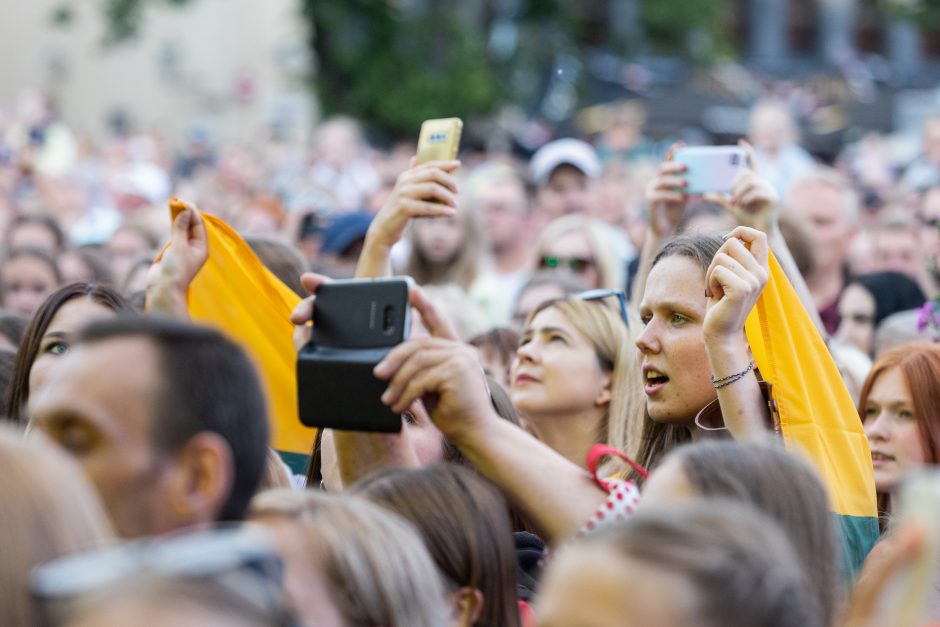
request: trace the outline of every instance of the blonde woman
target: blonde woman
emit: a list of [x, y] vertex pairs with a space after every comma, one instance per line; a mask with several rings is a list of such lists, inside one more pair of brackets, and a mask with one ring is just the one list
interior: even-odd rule
[[113, 532], [98, 498], [79, 467], [56, 449], [37, 437], [28, 442], [23, 440], [21, 434], [12, 428], [0, 427], [0, 501], [0, 526], [3, 536], [0, 564], [0, 625], [33, 625], [40, 622], [29, 588], [29, 575], [34, 567], [52, 559], [75, 551], [104, 545], [112, 539]]
[[590, 288], [624, 289], [626, 260], [617, 250], [621, 246], [610, 226], [599, 220], [585, 215], [576, 214], [563, 216], [550, 222], [541, 233], [536, 246], [535, 269], [559, 271], [575, 276]]
[[249, 518], [274, 532], [285, 567], [286, 591], [302, 624], [347, 627], [359, 625], [382, 625], [388, 627], [439, 627], [452, 622], [446, 604], [443, 580], [418, 533], [399, 516], [361, 499], [281, 489], [257, 495], [250, 506]]

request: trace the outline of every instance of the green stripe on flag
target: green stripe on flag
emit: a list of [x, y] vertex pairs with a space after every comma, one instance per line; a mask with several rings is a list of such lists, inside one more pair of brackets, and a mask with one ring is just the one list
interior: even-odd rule
[[847, 582], [854, 582], [858, 575], [865, 559], [879, 539], [880, 531], [877, 518], [835, 514], [838, 524], [838, 529], [841, 542], [843, 569]]

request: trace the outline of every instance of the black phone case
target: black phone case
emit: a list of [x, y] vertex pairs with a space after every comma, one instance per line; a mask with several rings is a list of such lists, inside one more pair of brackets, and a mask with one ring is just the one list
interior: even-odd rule
[[402, 418], [381, 402], [380, 398], [388, 383], [374, 377], [373, 369], [395, 346], [405, 339], [409, 324], [408, 285], [406, 279], [368, 280], [339, 281], [323, 285], [318, 291], [314, 311], [314, 323], [311, 341], [301, 349], [297, 360], [298, 405], [301, 422], [308, 426], [344, 430], [378, 432], [400, 432]]

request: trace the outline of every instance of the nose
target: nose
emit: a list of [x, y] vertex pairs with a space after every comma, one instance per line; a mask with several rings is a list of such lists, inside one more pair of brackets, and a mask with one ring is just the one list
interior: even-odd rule
[[638, 349], [644, 354], [655, 354], [661, 352], [661, 346], [658, 335], [658, 331], [656, 325], [655, 320], [652, 320], [644, 326], [636, 338], [635, 343]]
[[515, 366], [521, 363], [535, 363], [540, 357], [540, 353], [537, 347], [537, 341], [534, 339], [518, 347], [514, 361]]
[[866, 435], [870, 442], [883, 442], [889, 440], [891, 435], [890, 424], [890, 419], [885, 411], [881, 411], [878, 416], [865, 422], [864, 427]]

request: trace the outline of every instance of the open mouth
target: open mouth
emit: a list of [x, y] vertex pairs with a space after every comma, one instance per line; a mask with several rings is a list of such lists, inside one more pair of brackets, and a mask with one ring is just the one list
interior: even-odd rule
[[669, 377], [653, 369], [649, 369], [645, 371], [645, 388], [647, 393], [651, 393], [657, 390], [669, 381]]
[[872, 458], [873, 462], [884, 462], [895, 461], [894, 455], [892, 456], [877, 452], [872, 452]]

